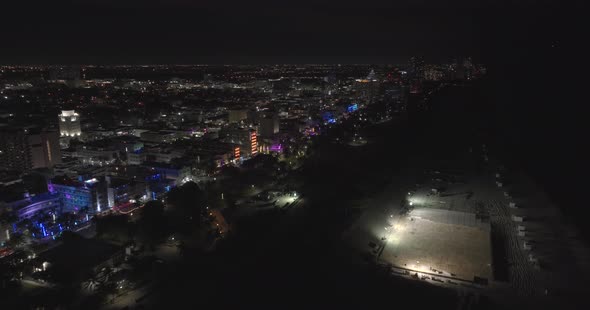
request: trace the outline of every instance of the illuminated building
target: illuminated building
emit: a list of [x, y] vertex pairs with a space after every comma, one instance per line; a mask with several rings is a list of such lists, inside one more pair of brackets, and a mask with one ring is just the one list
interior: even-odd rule
[[357, 99], [361, 100], [366, 103], [369, 104], [373, 103], [375, 100], [379, 90], [379, 84], [380, 86], [379, 80], [376, 79], [375, 73], [372, 69], [366, 79], [359, 79], [355, 80], [354, 87], [353, 85], [356, 95]]
[[104, 145], [100, 146], [94, 145], [83, 145], [78, 148], [75, 153], [74, 156], [80, 159], [84, 164], [91, 165], [106, 165], [114, 163], [118, 157], [118, 150], [114, 147], [110, 145]]
[[33, 197], [29, 197], [25, 198], [28, 203], [17, 210], [16, 213], [19, 219], [29, 218], [42, 211], [46, 212], [47, 211], [57, 210], [60, 205], [60, 200], [58, 195], [45, 193], [45, 194], [37, 195]]
[[50, 192], [59, 194], [61, 204], [61, 212], [78, 212], [85, 211], [91, 214], [97, 213], [109, 209], [109, 200], [113, 200], [108, 197], [107, 185], [106, 182], [93, 178], [82, 182], [63, 177], [53, 180], [48, 186]]
[[255, 156], [258, 152], [258, 149], [257, 136], [255, 131], [251, 131], [250, 134], [250, 143], [251, 149], [250, 147], [251, 156]]
[[107, 185], [107, 191], [108, 207], [111, 208], [116, 205], [127, 203], [130, 200], [145, 195], [149, 192], [147, 182], [154, 181], [158, 181], [162, 178], [158, 173], [150, 176], [145, 177], [145, 181], [126, 178], [121, 178], [109, 176], [105, 176], [105, 180]]
[[73, 110], [67, 110], [62, 112], [59, 116], [58, 114], [59, 121], [60, 135], [66, 137], [71, 137], [80, 136], [81, 134], [80, 118], [78, 113]]
[[30, 156], [28, 150], [28, 146], [26, 133], [21, 129], [9, 129], [3, 128], [0, 132], [0, 167], [7, 170], [15, 170], [21, 172], [29, 171], [32, 167]]
[[245, 156], [255, 156], [258, 152], [258, 148], [257, 135], [256, 131], [252, 129], [234, 128], [225, 128], [220, 131], [221, 142], [229, 143], [240, 146], [241, 153]]
[[235, 160], [239, 160], [241, 156], [240, 149], [240, 147], [239, 146], [234, 148], [234, 158]]

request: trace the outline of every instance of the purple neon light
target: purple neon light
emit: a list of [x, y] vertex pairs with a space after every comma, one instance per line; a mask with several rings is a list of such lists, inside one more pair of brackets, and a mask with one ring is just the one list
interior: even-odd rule
[[271, 144], [270, 150], [276, 152], [278, 152], [282, 151], [282, 145], [280, 144], [273, 144], [272, 146]]

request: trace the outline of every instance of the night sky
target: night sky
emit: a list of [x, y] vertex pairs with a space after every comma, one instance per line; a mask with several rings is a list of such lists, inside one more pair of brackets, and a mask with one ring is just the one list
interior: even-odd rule
[[476, 4], [469, 3], [474, 1], [388, 1], [374, 0], [350, 2], [329, 0], [311, 1], [292, 1], [287, 5], [279, 5], [274, 1], [204, 1], [172, 0], [166, 1], [146, 0], [116, 1], [112, 0], [42, 1], [24, 0], [5, 7], [0, 22], [3, 32], [3, 42], [0, 51], [1, 63], [35, 63], [86, 64], [119, 63], [141, 64], [164, 63], [405, 63], [411, 55], [424, 55], [427, 61], [448, 61], [451, 57], [469, 55], [482, 62], [488, 62], [549, 47], [555, 42], [565, 45], [583, 18], [569, 18], [575, 7], [558, 7], [558, 1], [480, 1]]

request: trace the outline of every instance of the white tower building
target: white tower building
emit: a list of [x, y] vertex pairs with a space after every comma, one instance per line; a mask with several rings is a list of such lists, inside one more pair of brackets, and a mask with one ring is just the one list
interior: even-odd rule
[[81, 134], [81, 130], [79, 114], [72, 110], [61, 111], [63, 112], [59, 115], [58, 114], [59, 119], [59, 123], [60, 133], [61, 136], [69, 137], [80, 136]]

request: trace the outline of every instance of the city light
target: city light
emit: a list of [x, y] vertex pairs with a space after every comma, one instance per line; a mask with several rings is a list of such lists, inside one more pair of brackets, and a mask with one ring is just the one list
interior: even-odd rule
[[[359, 253], [368, 254], [372, 264], [388, 264], [406, 270], [422, 270], [441, 260], [446, 262], [469, 251], [455, 251], [454, 243], [472, 242], [471, 235], [455, 238], [447, 232], [453, 230], [431, 219], [448, 218], [452, 215], [420, 216], [431, 197], [419, 183], [430, 182], [426, 188], [446, 188], [439, 179], [422, 181], [423, 172], [413, 167], [396, 174], [397, 166], [419, 162], [423, 157], [440, 155], [436, 129], [421, 142], [410, 135], [410, 141], [432, 146], [432, 151], [408, 161], [418, 148], [403, 141], [421, 122], [421, 106], [430, 104], [425, 96], [447, 81], [438, 80], [445, 66], [433, 65], [425, 76], [410, 65], [282, 65], [92, 66], [0, 67], [3, 83], [0, 87], [14, 101], [5, 107], [1, 146], [2, 184], [11, 199], [2, 214], [3, 223], [9, 219], [0, 251], [38, 251], [40, 258], [6, 270], [23, 270], [24, 275], [10, 274], [5, 278], [18, 284], [24, 280], [50, 292], [61, 266], [72, 267], [71, 275], [85, 275], [75, 287], [89, 288], [79, 300], [103, 295], [101, 288], [111, 288], [112, 308], [141, 307], [166, 296], [152, 290], [164, 282], [175, 283], [186, 274], [166, 273], [156, 277], [141, 271], [155, 262], [181, 266], [190, 262], [193, 253], [210, 253], [215, 257], [242, 251], [236, 242], [217, 242], [231, 231], [246, 248], [252, 243], [256, 251], [236, 257], [237, 267], [258, 263], [256, 242], [283, 243], [297, 252], [313, 250], [305, 245], [310, 237], [329, 243], [332, 233], [356, 248], [343, 257], [355, 263]], [[317, 221], [333, 231], [326, 235], [313, 229], [303, 234], [310, 216], [318, 217]], [[408, 152], [401, 159], [383, 160], [374, 154], [387, 155], [387, 145]], [[228, 259], [206, 261], [211, 270], [222, 270]], [[391, 179], [392, 189], [382, 193], [372, 185]], [[25, 195], [31, 176], [35, 188]], [[469, 265], [469, 258], [448, 263]], [[30, 78], [30, 89], [17, 86]], [[297, 255], [284, 264], [298, 264]], [[484, 234], [485, 229], [473, 230], [472, 235]], [[250, 222], [260, 228], [249, 232]], [[486, 259], [487, 247], [478, 254]], [[451, 206], [462, 210], [457, 200]], [[455, 223], [470, 218], [462, 215]], [[72, 232], [81, 238], [67, 238]], [[399, 73], [408, 66], [408, 75]], [[434, 202], [446, 200], [442, 194]], [[198, 281], [209, 283], [206, 276]]]

